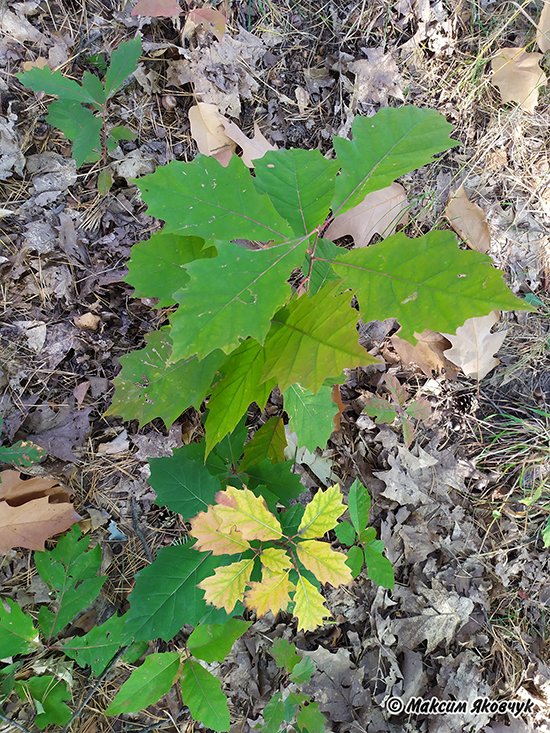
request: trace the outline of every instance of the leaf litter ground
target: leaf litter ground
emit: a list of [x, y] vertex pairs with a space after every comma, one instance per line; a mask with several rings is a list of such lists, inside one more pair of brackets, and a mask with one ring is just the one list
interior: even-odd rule
[[[417, 442], [409, 451], [393, 428], [375, 423], [361, 410], [383, 381], [384, 373], [373, 366], [350, 373], [341, 394], [346, 408], [323, 456], [301, 451], [298, 471], [308, 492], [339, 477], [347, 485], [358, 475], [373, 497], [371, 516], [397, 573], [394, 591], [379, 589], [362, 576], [350, 588], [327, 589], [326, 603], [337, 622], [316, 633], [296, 633], [287, 616], [261, 618], [236, 644], [226, 662], [208, 665], [223, 682], [239, 730], [250, 730], [280, 682], [269, 649], [276, 636], [293, 641], [316, 662], [309, 688], [333, 731], [470, 730], [544, 730], [550, 675], [545, 635], [545, 609], [550, 599], [547, 553], [539, 536], [548, 515], [548, 351], [550, 304], [544, 293], [549, 277], [546, 88], [542, 87], [534, 115], [502, 102], [485, 65], [500, 46], [524, 47], [535, 35], [527, 18], [510, 5], [486, 2], [473, 9], [402, 1], [390, 7], [375, 3], [319, 7], [271, 2], [231, 10], [222, 57], [207, 30], [184, 40], [169, 19], [142, 22], [144, 54], [140, 74], [114, 101], [113, 121], [140, 129], [138, 142], [121, 142], [114, 189], [107, 197], [97, 196], [94, 168], [76, 169], [62, 136], [42, 123], [47, 108], [13, 81], [12, 71], [41, 55], [55, 68], [71, 59], [71, 71], [79, 79], [90, 58], [133, 37], [141, 21], [126, 7], [93, 3], [29, 7], [33, 3], [5, 11], [1, 20], [1, 77], [8, 93], [2, 96], [1, 136], [3, 315], [0, 331], [2, 355], [0, 410], [5, 445], [30, 437], [49, 451], [49, 461], [24, 472], [74, 490], [75, 507], [103, 551], [101, 573], [109, 574], [98, 603], [66, 633], [85, 631], [123, 607], [135, 574], [163, 547], [171, 546], [184, 532], [180, 518], [158, 507], [148, 481], [147, 457], [162, 457], [201, 434], [196, 412], [186, 411], [168, 433], [157, 420], [142, 427], [105, 415], [120, 356], [139, 346], [165, 317], [122, 281], [131, 246], [152, 232], [131, 180], [175, 159], [192, 159], [196, 152], [187, 117], [193, 84], [201, 99], [238, 118], [251, 137], [254, 118], [273, 145], [328, 151], [332, 134], [348, 135], [354, 113], [370, 115], [382, 106], [407, 102], [439, 110], [455, 125], [461, 147], [401, 181], [410, 199], [410, 232], [419, 236], [441, 222], [450, 193], [460, 189], [486, 212], [494, 261], [506, 270], [515, 293], [535, 293], [543, 304], [538, 315], [506, 314], [509, 334], [499, 354], [501, 364], [477, 386], [475, 380], [447, 381], [430, 373], [443, 362], [431, 350], [427, 372], [400, 363], [393, 319], [363, 325], [361, 344], [381, 355], [412, 396], [432, 402], [432, 417], [417, 428]], [[524, 721], [486, 715], [401, 718], [387, 715], [382, 702], [391, 695], [469, 699], [482, 696], [535, 700], [534, 714]], [[3, 594], [31, 613], [48, 597], [27, 551], [9, 551], [0, 567]], [[72, 730], [130, 730], [127, 722], [102, 716], [130, 670], [118, 664]], [[172, 692], [134, 718], [137, 726], [177, 730], [192, 724]], [[30, 705], [11, 695], [4, 713], [33, 731]], [[83, 698], [90, 683], [83, 669], [69, 667], [64, 673], [73, 681], [73, 710]], [[275, 391], [263, 414], [249, 414], [250, 431], [281, 411], [281, 400]], [[28, 670], [53, 672], [40, 659], [29, 657]], [[532, 102], [533, 95], [521, 85], [513, 93]], [[151, 653], [169, 649], [163, 641], [151, 643]]]

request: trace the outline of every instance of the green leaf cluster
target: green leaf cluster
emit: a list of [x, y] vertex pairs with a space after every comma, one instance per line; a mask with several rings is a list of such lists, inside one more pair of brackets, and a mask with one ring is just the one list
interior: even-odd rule
[[[141, 54], [141, 39], [138, 38], [121, 44], [111, 55], [111, 60], [103, 84], [95, 74], [87, 71], [83, 73], [82, 85], [64, 75], [58, 70], [53, 72], [46, 66], [42, 68], [34, 67], [17, 75], [20, 82], [34, 91], [40, 91], [50, 95], [56, 95], [58, 99], [49, 105], [46, 121], [53, 126], [59, 128], [72, 143], [72, 155], [78, 166], [86, 162], [94, 162], [103, 158], [106, 163], [107, 152], [112, 152], [117, 146], [120, 140], [133, 140], [136, 136], [131, 130], [123, 126], [112, 127], [107, 133], [106, 126], [107, 106], [109, 101], [120, 89], [126, 80], [137, 68], [137, 62]], [[103, 175], [105, 186], [108, 178]]]
[[295, 644], [283, 639], [275, 639], [271, 653], [278, 666], [282, 667], [287, 674], [287, 684], [294, 684], [286, 695], [281, 691], [274, 695], [263, 711], [264, 725], [256, 725], [255, 729], [265, 733], [280, 733], [291, 725], [300, 733], [324, 733], [327, 720], [319, 710], [318, 704], [313, 702], [309, 696], [294, 690], [295, 686], [310, 680], [314, 669], [314, 662], [309, 657], [300, 657], [297, 653]]
[[[353, 140], [334, 138], [335, 159], [327, 160], [318, 151], [290, 150], [270, 151], [257, 161], [253, 177], [240, 158], [233, 156], [225, 169], [215, 159], [199, 155], [191, 162], [173, 161], [138, 181], [149, 214], [165, 221], [164, 228], [149, 240], [134, 247], [127, 280], [142, 297], [159, 298], [159, 305], [172, 307], [169, 327], [148, 337], [144, 348], [123, 358], [110, 413], [147, 422], [158, 416], [169, 426], [188, 405], [199, 409], [203, 400], [210, 394], [206, 423], [206, 455], [234, 428], [253, 401], [262, 409], [276, 384], [283, 394], [290, 423], [310, 450], [327, 443], [335, 410], [327, 380], [341, 378], [342, 370], [376, 362], [358, 343], [357, 322], [396, 317], [401, 325], [400, 337], [416, 342], [414, 334], [429, 329], [452, 333], [468, 318], [500, 309], [530, 309], [509, 291], [487, 255], [460, 249], [452, 231], [434, 231], [412, 240], [400, 232], [374, 245], [348, 251], [322, 237], [333, 218], [361, 202], [367, 193], [386, 187], [399, 176], [425, 164], [456, 143], [449, 136], [452, 127], [435, 111], [406, 106], [384, 109], [368, 119], [357, 117], [352, 124]], [[293, 290], [288, 278], [302, 269], [300, 286]], [[355, 294], [359, 310], [350, 306]]]
[[339, 522], [335, 529], [335, 534], [343, 545], [349, 546], [347, 563], [351, 570], [354, 578], [358, 576], [365, 563], [367, 568], [367, 572], [372, 581], [381, 586], [390, 589], [394, 589], [394, 574], [391, 562], [383, 556], [384, 542], [376, 539], [376, 530], [372, 527], [367, 527], [370, 505], [370, 497], [365, 487], [356, 479], [350, 488], [348, 496], [348, 505], [351, 523], [346, 521]]

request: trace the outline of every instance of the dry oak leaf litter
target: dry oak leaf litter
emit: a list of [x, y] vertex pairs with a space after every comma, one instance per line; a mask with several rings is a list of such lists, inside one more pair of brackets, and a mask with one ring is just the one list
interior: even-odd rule
[[439, 333], [428, 329], [419, 334], [415, 333], [415, 337], [418, 339], [417, 344], [413, 345], [396, 335], [390, 337], [391, 344], [404, 364], [413, 363], [420, 367], [424, 374], [431, 378], [434, 371], [439, 374], [444, 374], [447, 379], [456, 380], [458, 371], [457, 366], [453, 364], [444, 352], [452, 347], [451, 343], [446, 337]]
[[546, 84], [547, 79], [539, 64], [542, 54], [535, 52], [530, 53], [521, 48], [502, 48], [492, 60], [491, 65], [493, 72], [491, 79], [492, 84], [498, 87], [503, 103], [516, 102], [528, 112], [533, 113], [538, 102], [538, 89]]
[[471, 249], [484, 253], [489, 252], [491, 241], [489, 228], [484, 210], [474, 202], [469, 201], [462, 184], [457, 192], [453, 194], [445, 211], [445, 215], [450, 222], [452, 227]]
[[491, 329], [499, 320], [499, 311], [494, 311], [487, 316], [470, 318], [462, 326], [457, 329], [456, 335], [448, 334], [443, 334], [452, 344], [452, 348], [445, 351], [445, 355], [448, 359], [461, 368], [466, 376], [474, 377], [479, 381], [501, 362], [493, 356], [500, 348], [507, 334], [507, 330], [491, 333]]
[[405, 190], [400, 184], [394, 182], [388, 187], [368, 194], [361, 203], [348, 211], [336, 217], [327, 230], [325, 235], [327, 239], [334, 240], [347, 235], [352, 235], [356, 247], [362, 248], [367, 246], [375, 233], [385, 237], [394, 233], [398, 225], [408, 221], [408, 202]]
[[178, 0], [138, 0], [131, 13], [132, 16], [141, 15], [152, 17], [170, 17], [179, 15], [183, 12], [177, 1]]
[[70, 501], [69, 493], [59, 485], [56, 481], [38, 477], [23, 481], [18, 471], [8, 470], [0, 473], [1, 480], [0, 489], [0, 554], [6, 554], [11, 548], [20, 547], [40, 551], [45, 549], [45, 540], [68, 529], [83, 518], [78, 515]]
[[402, 87], [402, 80], [396, 63], [390, 53], [385, 53], [381, 47], [371, 49], [363, 49], [368, 58], [354, 61], [348, 65], [349, 71], [356, 75], [354, 90], [354, 97], [361, 106], [367, 105], [378, 104], [384, 107], [389, 105], [389, 95], [403, 101], [404, 97]]

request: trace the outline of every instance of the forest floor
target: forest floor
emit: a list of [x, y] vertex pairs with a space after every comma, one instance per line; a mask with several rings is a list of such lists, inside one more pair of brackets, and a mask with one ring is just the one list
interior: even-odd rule
[[[233, 731], [251, 732], [278, 684], [265, 641], [282, 635], [314, 658], [317, 670], [307, 690], [327, 717], [327, 729], [336, 732], [428, 731], [440, 733], [550, 730], [550, 654], [546, 626], [550, 589], [550, 553], [542, 536], [550, 511], [550, 294], [549, 89], [541, 83], [537, 105], [505, 103], [491, 80], [491, 59], [503, 46], [533, 50], [542, 2], [387, 0], [237, 0], [225, 8], [227, 53], [222, 58], [214, 52], [219, 42], [210, 31], [185, 25], [186, 11], [172, 19], [131, 16], [132, 3], [122, 0], [28, 0], [3, 4], [0, 13], [0, 252], [2, 317], [0, 321], [0, 411], [4, 446], [26, 438], [47, 450], [48, 458], [23, 473], [58, 480], [74, 492], [73, 504], [103, 552], [102, 571], [110, 577], [103, 591], [104, 602], [122, 609], [136, 571], [148, 564], [147, 554], [176, 541], [185, 527], [155, 503], [155, 493], [148, 484], [148, 458], [165, 456], [196, 437], [197, 414], [189, 410], [168, 430], [159, 419], [145, 425], [106, 415], [122, 356], [143, 345], [145, 335], [163, 323], [167, 315], [124, 283], [132, 245], [149, 237], [159, 223], [147, 215], [133, 180], [174, 159], [191, 160], [198, 150], [190, 132], [188, 109], [198, 101], [210, 102], [252, 137], [254, 121], [273, 144], [330, 152], [333, 135], [348, 137], [354, 114], [371, 115], [382, 107], [412, 104], [437, 110], [453, 125], [458, 146], [401, 180], [412, 208], [406, 233], [420, 235], [436, 227], [451, 228], [443, 212], [459, 186], [484, 212], [491, 237], [489, 252], [515, 294], [534, 296], [537, 312], [501, 313], [495, 331], [508, 330], [495, 367], [482, 379], [442, 371], [443, 360], [418, 353], [407, 360], [390, 341], [398, 326], [393, 319], [364, 325], [365, 346], [386, 359], [383, 370], [352, 370], [343, 393], [346, 409], [323, 454], [342, 483], [358, 476], [372, 495], [371, 521], [397, 574], [394, 591], [376, 586], [363, 574], [351, 586], [325, 590], [334, 623], [316, 632], [298, 633], [289, 615], [258, 620], [217, 671], [231, 705]], [[137, 140], [120, 142], [113, 187], [105, 196], [97, 191], [99, 164], [76, 166], [64, 135], [44, 122], [50, 98], [25, 90], [14, 75], [41, 58], [78, 80], [97, 56], [138, 35], [144, 46], [137, 75], [112, 101], [112, 122], [132, 127]], [[109, 718], [103, 713], [131, 669], [118, 664], [70, 728], [81, 733], [134, 730], [199, 731], [174, 692], [138, 715]], [[398, 377], [412, 396], [429, 397], [433, 416], [419, 424], [409, 451], [398, 426], [377, 425], [361, 411], [366, 398], [375, 394], [386, 371]], [[390, 715], [385, 702], [397, 698], [530, 701], [527, 715], [472, 710], [452, 715]], [[12, 549], [0, 562], [1, 592], [32, 614], [45, 599], [30, 550]], [[14, 723], [0, 722], [0, 731], [35, 730], [33, 706], [12, 692], [2, 710]], [[74, 710], [91, 684], [85, 669], [71, 667]], [[322, 485], [312, 468], [300, 467], [306, 489]], [[44, 660], [28, 660], [24, 674], [44, 669]], [[178, 75], [181, 58], [189, 62], [184, 82]], [[258, 410], [248, 416], [251, 433], [257, 426]], [[548, 53], [540, 58], [540, 69], [548, 70]]]

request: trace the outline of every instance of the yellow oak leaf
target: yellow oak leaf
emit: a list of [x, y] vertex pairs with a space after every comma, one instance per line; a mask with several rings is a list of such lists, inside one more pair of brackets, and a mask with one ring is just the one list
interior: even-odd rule
[[242, 599], [245, 587], [250, 578], [254, 563], [254, 558], [250, 559], [245, 559], [227, 566], [220, 567], [215, 571], [214, 575], [204, 579], [197, 586], [205, 591], [205, 600], [218, 608], [225, 608], [226, 612], [230, 613], [233, 609], [237, 601]]
[[351, 570], [345, 563], [347, 556], [332, 549], [329, 544], [315, 540], [309, 540], [298, 544], [297, 549], [298, 557], [305, 567], [312, 572], [321, 583], [329, 583], [335, 587], [341, 584], [349, 583], [352, 579]]
[[294, 586], [289, 580], [289, 571], [271, 576], [261, 582], [250, 582], [251, 587], [247, 592], [245, 596], [245, 604], [247, 608], [256, 611], [258, 617], [263, 616], [269, 609], [274, 615], [280, 610], [286, 610], [290, 601], [289, 592], [294, 590]]
[[262, 576], [264, 579], [273, 575], [281, 574], [292, 566], [291, 560], [285, 550], [276, 548], [267, 548], [261, 552], [260, 558], [262, 563]]
[[220, 519], [217, 514], [217, 507], [210, 506], [207, 512], [201, 512], [191, 520], [191, 527], [190, 534], [198, 540], [192, 549], [201, 550], [209, 550], [215, 555], [235, 554], [243, 552], [251, 547], [247, 541], [242, 539], [242, 533], [234, 527], [222, 532], [220, 529]]
[[261, 497], [257, 497], [248, 489], [237, 489], [228, 485], [225, 491], [217, 493], [215, 498], [217, 502], [216, 513], [220, 520], [220, 531], [229, 531], [230, 527], [235, 527], [242, 533], [242, 537], [247, 540], [275, 540], [281, 538], [282, 532], [279, 522], [268, 509], [265, 500]]
[[331, 614], [324, 604], [323, 596], [320, 593], [307, 579], [300, 576], [297, 585], [296, 592], [293, 599], [295, 603], [294, 614], [298, 619], [298, 630], [312, 631], [318, 626], [323, 624], [323, 619]]
[[305, 539], [321, 537], [328, 531], [336, 526], [338, 518], [343, 514], [346, 508], [342, 501], [342, 496], [337, 484], [324, 491], [319, 490], [311, 502], [307, 505], [301, 522], [299, 528], [299, 535]]

